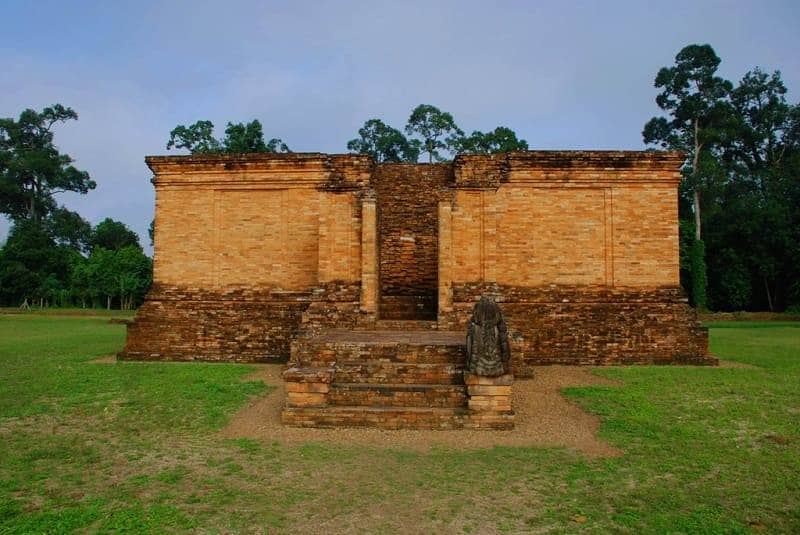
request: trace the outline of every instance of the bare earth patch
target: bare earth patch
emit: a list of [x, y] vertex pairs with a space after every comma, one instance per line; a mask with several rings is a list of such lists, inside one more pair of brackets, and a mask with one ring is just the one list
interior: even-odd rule
[[224, 438], [250, 438], [263, 441], [296, 444], [319, 442], [425, 450], [436, 446], [463, 449], [478, 449], [496, 446], [518, 446], [563, 447], [579, 451], [591, 457], [619, 456], [622, 452], [595, 436], [601, 420], [566, 399], [560, 392], [564, 387], [599, 385], [615, 386], [614, 382], [590, 373], [591, 367], [565, 366], [550, 366], [537, 368], [534, 378], [516, 380], [513, 389], [513, 404], [516, 415], [516, 428], [510, 431], [466, 430], [404, 430], [392, 431], [372, 429], [310, 429], [286, 427], [280, 423], [280, 414], [286, 396], [281, 375], [283, 365], [260, 365], [258, 371], [246, 377], [245, 380], [259, 380], [276, 387], [268, 395], [254, 400], [234, 416], [228, 426], [220, 432]]
[[113, 364], [117, 362], [116, 354], [109, 354], [89, 361], [90, 363], [105, 364]]
[[753, 365], [741, 362], [719, 359], [719, 368], [746, 368], [755, 369], [759, 367]]

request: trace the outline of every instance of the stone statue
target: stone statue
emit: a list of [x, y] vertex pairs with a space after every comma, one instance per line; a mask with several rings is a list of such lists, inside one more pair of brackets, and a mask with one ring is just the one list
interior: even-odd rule
[[472, 316], [467, 330], [467, 372], [482, 376], [496, 377], [509, 372], [510, 356], [510, 349], [507, 330], [500, 308], [492, 298], [483, 295], [473, 308]]

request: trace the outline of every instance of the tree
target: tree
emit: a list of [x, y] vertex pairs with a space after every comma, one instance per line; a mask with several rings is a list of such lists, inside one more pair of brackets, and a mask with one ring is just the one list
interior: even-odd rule
[[120, 309], [131, 310], [136, 302], [141, 302], [151, 283], [152, 275], [152, 267], [150, 259], [139, 248], [132, 246], [125, 246], [114, 253], [112, 268], [116, 289], [120, 304]]
[[[800, 168], [796, 165], [800, 144], [800, 106], [787, 103], [785, 96], [787, 91], [779, 72], [768, 74], [757, 68], [746, 74], [730, 94], [732, 120], [728, 122], [721, 145], [722, 160], [727, 172], [727, 178], [719, 209], [713, 213], [714, 225], [720, 227], [711, 246], [735, 261], [716, 267], [719, 291], [739, 302], [738, 296], [749, 295], [758, 296], [758, 302], [747, 305], [764, 306], [772, 310], [784, 305], [786, 296], [792, 292], [792, 282], [800, 278], [796, 260], [800, 233], [800, 209], [797, 202], [800, 198]], [[752, 287], [732, 294], [732, 271], [748, 270], [748, 284], [752, 281]], [[743, 277], [736, 277], [737, 291], [744, 285]]]
[[72, 298], [80, 302], [82, 308], [86, 308], [87, 302], [91, 303], [93, 299], [92, 288], [92, 279], [88, 259], [80, 254], [75, 254], [70, 257], [68, 282]]
[[94, 299], [105, 298], [105, 305], [107, 309], [111, 309], [112, 301], [117, 294], [118, 287], [115, 262], [114, 256], [116, 252], [100, 247], [96, 247], [92, 252], [88, 259], [87, 267], [90, 284], [90, 293]]
[[246, 124], [229, 122], [226, 127], [224, 139], [218, 140], [213, 136], [214, 124], [210, 121], [204, 120], [198, 121], [188, 127], [179, 125], [170, 132], [170, 138], [167, 144], [168, 150], [173, 148], [186, 149], [193, 154], [218, 153], [249, 153], [290, 152], [288, 147], [280, 138], [273, 138], [266, 144], [264, 140], [263, 127], [257, 119]]
[[166, 147], [168, 150], [172, 148], [187, 149], [191, 154], [218, 153], [223, 151], [222, 145], [218, 140], [213, 137], [213, 132], [214, 126], [212, 122], [205, 120], [200, 120], [188, 127], [181, 125], [176, 126], [170, 133], [170, 138]]
[[[669, 117], [655, 117], [646, 123], [643, 132], [644, 142], [673, 150], [681, 150], [687, 154], [688, 162], [684, 169], [684, 177], [692, 193], [692, 207], [695, 224], [695, 241], [702, 240], [701, 193], [704, 187], [704, 179], [712, 175], [715, 164], [713, 150], [730, 118], [730, 108], [726, 99], [732, 88], [732, 83], [714, 75], [721, 61], [711, 46], [694, 44], [683, 48], [676, 56], [674, 66], [660, 69], [655, 80], [655, 87], [663, 89], [656, 99], [657, 104]], [[694, 299], [698, 307], [705, 308], [706, 296], [695, 294]], [[694, 275], [704, 277], [699, 272]], [[704, 249], [699, 245], [696, 250]]]
[[369, 119], [358, 132], [359, 138], [350, 140], [347, 144], [348, 151], [369, 155], [377, 162], [416, 162], [419, 156], [419, 142], [412, 143], [398, 130], [387, 125], [378, 119]]
[[54, 144], [54, 125], [71, 120], [77, 120], [78, 116], [75, 111], [59, 103], [38, 112], [31, 109], [24, 110], [17, 121], [11, 118], [0, 119], [0, 213], [6, 214], [15, 222], [25, 219], [37, 221], [56, 209], [55, 194], [68, 191], [84, 194], [97, 186], [88, 173], [73, 166], [74, 161], [69, 155], [61, 153]]
[[508, 152], [528, 150], [528, 143], [523, 139], [518, 139], [516, 133], [509, 128], [500, 126], [493, 131], [485, 133], [476, 130], [469, 136], [464, 137], [459, 140], [457, 146], [459, 152], [479, 154], [504, 153]]
[[91, 245], [92, 237], [92, 229], [91, 224], [80, 216], [77, 212], [71, 211], [63, 207], [57, 207], [50, 215], [49, 219], [46, 222], [49, 232], [60, 245], [67, 246], [78, 251], [84, 252], [88, 251]]
[[106, 218], [95, 227], [92, 234], [91, 243], [93, 249], [98, 247], [114, 251], [121, 249], [128, 246], [132, 246], [141, 249], [138, 235], [127, 227], [125, 224], [114, 220], [110, 218]]
[[291, 152], [287, 144], [279, 138], [271, 138], [266, 145], [267, 149], [266, 152], [273, 153], [287, 153]]
[[428, 154], [429, 161], [431, 164], [435, 158], [438, 162], [446, 159], [441, 155], [440, 150], [455, 152], [458, 144], [464, 133], [455, 123], [451, 114], [440, 110], [432, 105], [421, 104], [412, 111], [405, 129], [407, 134], [419, 136], [419, 143], [422, 151]]
[[15, 306], [27, 299], [37, 299], [44, 305], [44, 299], [51, 296], [48, 290], [56, 287], [54, 281], [64, 281], [67, 277], [69, 266], [68, 248], [59, 245], [39, 222], [25, 220], [14, 224], [11, 229], [3, 251], [0, 267], [0, 299], [7, 304]]

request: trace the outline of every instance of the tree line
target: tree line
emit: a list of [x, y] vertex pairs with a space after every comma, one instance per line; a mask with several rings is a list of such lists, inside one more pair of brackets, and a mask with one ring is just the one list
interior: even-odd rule
[[655, 102], [665, 114], [650, 119], [643, 128], [643, 140], [647, 145], [684, 152], [686, 156], [680, 193], [681, 263], [683, 283], [696, 307], [718, 310], [800, 310], [800, 104], [787, 102], [787, 90], [778, 71], [769, 73], [754, 67], [736, 84], [717, 75], [721, 60], [710, 45], [693, 44], [682, 49], [676, 56], [674, 65], [659, 69], [654, 86], [660, 90]]
[[[500, 125], [490, 132], [474, 131], [467, 136], [457, 125], [452, 115], [430, 104], [421, 104], [413, 109], [405, 126], [405, 134], [376, 118], [367, 120], [358, 131], [358, 137], [347, 142], [347, 149], [354, 153], [370, 155], [376, 162], [417, 162], [421, 156], [426, 155], [429, 162], [446, 161], [459, 153], [471, 153], [484, 154], [528, 150], [528, 143], [509, 128]], [[265, 143], [262, 124], [257, 119], [247, 123], [227, 123], [224, 137], [218, 140], [214, 135], [214, 124], [207, 120], [200, 120], [189, 126], [179, 125], [172, 130], [166, 149], [186, 149], [192, 154], [262, 152], [292, 152], [280, 138], [273, 138]]]
[[152, 279], [152, 261], [144, 254], [137, 235], [122, 223], [108, 218], [93, 227], [76, 212], [57, 204], [56, 193], [69, 191], [85, 194], [97, 186], [88, 173], [74, 167], [72, 158], [58, 150], [54, 143], [54, 127], [60, 123], [79, 118], [73, 109], [57, 104], [39, 112], [29, 109], [23, 111], [18, 118], [0, 119], [0, 212], [9, 218], [12, 224], [7, 240], [0, 250], [0, 306], [98, 306], [131, 309], [141, 303]]

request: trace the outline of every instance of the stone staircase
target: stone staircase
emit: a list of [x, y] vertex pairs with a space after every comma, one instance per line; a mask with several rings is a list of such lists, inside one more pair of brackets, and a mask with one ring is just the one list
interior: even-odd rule
[[[510, 407], [510, 386], [503, 386], [497, 404], [477, 404], [470, 402], [470, 388], [465, 382], [465, 337], [463, 333], [435, 330], [436, 322], [391, 320], [381, 320], [371, 329], [350, 330], [330, 329], [302, 335], [293, 342], [291, 361], [284, 375], [287, 385], [287, 402], [282, 414], [283, 424], [307, 427], [372, 427], [386, 429], [442, 429], [481, 428], [508, 429], [513, 427], [513, 413]], [[487, 386], [483, 384], [479, 390], [485, 391]]]

